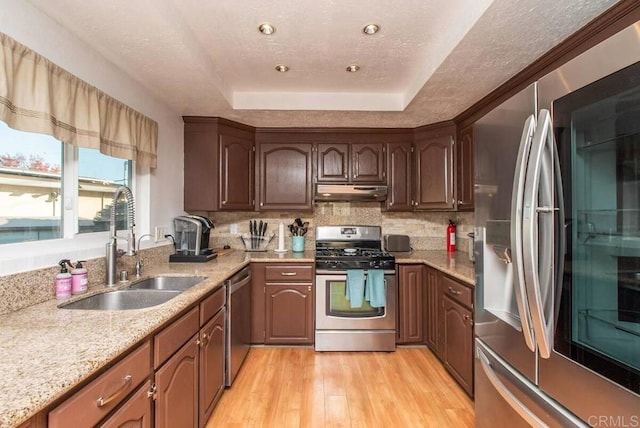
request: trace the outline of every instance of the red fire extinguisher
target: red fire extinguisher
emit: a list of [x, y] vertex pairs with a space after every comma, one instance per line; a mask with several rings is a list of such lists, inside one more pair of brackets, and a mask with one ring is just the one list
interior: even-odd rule
[[456, 248], [456, 243], [455, 239], [456, 231], [456, 226], [452, 220], [449, 220], [449, 223], [447, 229], [447, 252], [455, 252]]

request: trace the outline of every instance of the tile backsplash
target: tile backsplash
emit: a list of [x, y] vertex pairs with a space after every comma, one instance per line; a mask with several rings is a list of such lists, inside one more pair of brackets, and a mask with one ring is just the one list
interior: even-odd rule
[[[409, 235], [412, 248], [418, 250], [444, 250], [446, 246], [446, 228], [450, 218], [458, 225], [456, 233], [457, 249], [466, 253], [468, 246], [468, 233], [473, 232], [473, 212], [464, 213], [446, 212], [402, 212], [396, 213], [383, 211], [380, 203], [370, 202], [323, 202], [316, 205], [313, 213], [280, 212], [216, 212], [208, 213], [216, 228], [211, 232], [210, 243], [213, 248], [220, 248], [228, 244], [231, 248], [245, 249], [239, 234], [249, 233], [249, 220], [262, 220], [268, 223], [267, 236], [276, 235], [267, 248], [272, 249], [277, 247], [277, 235], [279, 222], [283, 222], [285, 226], [291, 224], [295, 218], [299, 217], [304, 221], [309, 221], [310, 228], [305, 240], [305, 249], [313, 249], [315, 245], [314, 230], [316, 226], [352, 224], [359, 225], [381, 225], [383, 235], [392, 234]], [[291, 249], [290, 233], [285, 227], [285, 248]], [[233, 224], [238, 229], [236, 234], [231, 233]]]
[[[61, 267], [57, 266], [8, 275], [0, 276], [0, 315], [11, 312], [55, 298], [55, 288], [54, 281], [55, 277], [60, 271]], [[105, 257], [89, 259], [83, 264], [88, 272], [88, 292], [105, 285], [106, 271]], [[174, 250], [172, 245], [164, 245], [139, 251], [146, 267], [150, 267], [166, 261]], [[117, 270], [126, 269], [129, 273], [131, 279], [134, 271], [135, 257], [131, 256], [122, 256], [118, 261]]]
[[[208, 213], [215, 225], [210, 237], [210, 246], [220, 248], [226, 245], [238, 249], [245, 249], [239, 234], [249, 233], [249, 219], [268, 221], [267, 235], [276, 234], [267, 248], [272, 249], [277, 247], [277, 234], [279, 222], [289, 225], [298, 217], [310, 223], [309, 231], [305, 238], [305, 248], [312, 251], [315, 246], [314, 230], [316, 226], [349, 224], [364, 225], [381, 225], [383, 235], [392, 234], [409, 235], [412, 248], [416, 250], [444, 250], [446, 246], [446, 227], [450, 218], [458, 225], [456, 238], [458, 251], [466, 252], [468, 248], [468, 233], [473, 231], [473, 213], [421, 212], [410, 212], [394, 213], [383, 211], [380, 203], [346, 202], [318, 202], [313, 213], [279, 212], [222, 212]], [[0, 314], [11, 312], [55, 298], [54, 276], [60, 271], [58, 266], [4, 276], [0, 276]], [[105, 276], [105, 263], [103, 257], [87, 260], [85, 266], [88, 270], [90, 290], [103, 285]], [[169, 244], [141, 251], [146, 267], [158, 263], [164, 263], [173, 252], [173, 246]], [[133, 257], [125, 256], [119, 260], [118, 269], [127, 269], [131, 274], [135, 262]], [[290, 234], [286, 228], [285, 237], [285, 247], [290, 250], [291, 242]], [[231, 233], [232, 224], [237, 226], [237, 233]]]

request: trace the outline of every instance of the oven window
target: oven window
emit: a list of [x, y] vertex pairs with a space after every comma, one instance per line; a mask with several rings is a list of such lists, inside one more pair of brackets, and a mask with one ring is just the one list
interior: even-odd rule
[[363, 301], [362, 307], [356, 308], [351, 308], [350, 301], [345, 298], [346, 281], [344, 278], [340, 280], [327, 280], [327, 306], [326, 311], [328, 316], [351, 318], [360, 318], [383, 317], [385, 314], [385, 308], [373, 308], [367, 301]]

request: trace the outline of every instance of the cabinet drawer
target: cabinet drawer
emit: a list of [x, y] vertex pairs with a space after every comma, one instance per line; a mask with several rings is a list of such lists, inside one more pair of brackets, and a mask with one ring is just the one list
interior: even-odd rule
[[185, 342], [199, 330], [199, 308], [195, 307], [190, 311], [154, 337], [154, 368], [156, 369], [181, 347]]
[[267, 282], [290, 282], [313, 281], [313, 266], [309, 265], [270, 265], [266, 267], [265, 278]]
[[200, 305], [200, 326], [202, 326], [208, 322], [219, 310], [223, 308], [226, 302], [226, 286], [223, 286], [216, 291], [210, 296], [204, 299]]
[[469, 287], [462, 284], [448, 277], [443, 275], [441, 284], [443, 293], [448, 296], [469, 308], [473, 308], [473, 290]]
[[146, 378], [151, 374], [151, 358], [150, 343], [146, 342], [99, 377], [54, 409], [48, 416], [48, 427], [53, 428], [58, 428], [88, 426], [94, 426], [112, 410], [132, 391]]

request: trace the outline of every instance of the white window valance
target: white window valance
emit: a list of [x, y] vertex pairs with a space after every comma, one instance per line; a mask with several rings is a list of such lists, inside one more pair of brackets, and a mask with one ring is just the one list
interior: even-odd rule
[[156, 122], [97, 89], [4, 34], [0, 32], [0, 119], [14, 129], [50, 135], [63, 142], [81, 147], [98, 149], [102, 154], [132, 160], [155, 169], [157, 158], [157, 144], [158, 126]]

